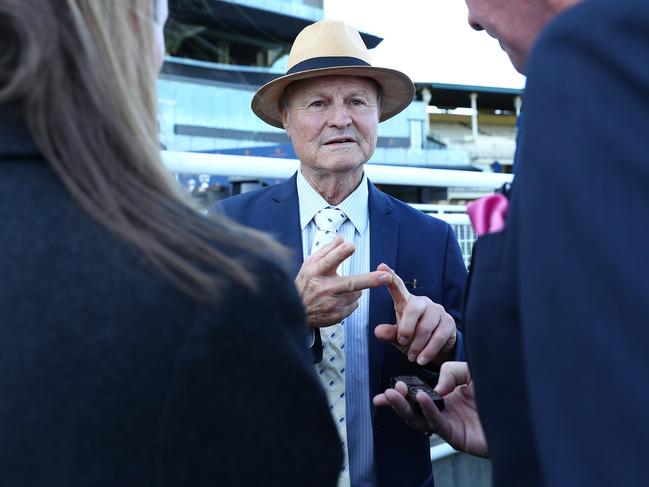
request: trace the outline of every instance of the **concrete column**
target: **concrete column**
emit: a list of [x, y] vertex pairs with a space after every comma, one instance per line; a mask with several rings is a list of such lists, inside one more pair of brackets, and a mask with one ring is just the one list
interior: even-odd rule
[[522, 106], [522, 97], [520, 96], [516, 96], [514, 100], [514, 105], [517, 119], [520, 115], [520, 114]]
[[470, 98], [471, 98], [472, 120], [472, 134], [474, 139], [477, 139], [478, 133], [478, 108], [477, 103], [478, 93], [471, 93]]
[[430, 116], [428, 112], [428, 107], [432, 98], [432, 93], [428, 88], [424, 88], [421, 93], [422, 97], [422, 101], [424, 102], [425, 106], [425, 127], [424, 125], [425, 131], [424, 136], [427, 137], [430, 135]]
[[410, 131], [410, 149], [414, 151], [421, 151], [423, 148], [424, 135], [423, 132], [424, 125], [422, 120], [414, 119], [409, 119]]

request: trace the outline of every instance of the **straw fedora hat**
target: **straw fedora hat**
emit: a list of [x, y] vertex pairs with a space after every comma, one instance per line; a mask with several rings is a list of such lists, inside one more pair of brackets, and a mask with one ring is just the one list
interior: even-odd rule
[[382, 88], [382, 98], [380, 122], [388, 119], [399, 113], [410, 104], [414, 96], [415, 88], [409, 77], [400, 71], [372, 66], [368, 50], [357, 30], [340, 21], [325, 20], [310, 25], [303, 29], [296, 38], [290, 51], [286, 74], [262, 86], [254, 95], [251, 105], [253, 112], [268, 124], [283, 129], [279, 108], [286, 87], [294, 81], [322, 76], [337, 75], [359, 76], [374, 79]]

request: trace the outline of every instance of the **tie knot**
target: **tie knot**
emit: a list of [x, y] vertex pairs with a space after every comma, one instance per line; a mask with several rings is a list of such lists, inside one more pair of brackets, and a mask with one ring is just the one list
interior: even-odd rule
[[327, 207], [318, 212], [314, 217], [314, 221], [317, 227], [317, 231], [315, 235], [311, 251], [312, 254], [335, 239], [336, 234], [342, 224], [347, 218], [343, 211], [337, 208]]
[[337, 208], [328, 207], [319, 211], [314, 217], [314, 221], [319, 231], [336, 233], [342, 224], [347, 218], [347, 217], [343, 211]]

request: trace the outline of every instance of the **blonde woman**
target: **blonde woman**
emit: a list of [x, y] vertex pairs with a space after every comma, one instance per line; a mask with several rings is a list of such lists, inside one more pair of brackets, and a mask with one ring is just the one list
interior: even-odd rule
[[304, 317], [296, 291], [282, 268], [282, 250], [268, 239], [225, 220], [207, 221], [190, 209], [161, 164], [156, 140], [155, 79], [162, 57], [162, 29], [167, 13], [166, 0], [0, 0], [0, 307], [0, 486], [335, 485], [341, 457], [338, 439], [307, 353]]

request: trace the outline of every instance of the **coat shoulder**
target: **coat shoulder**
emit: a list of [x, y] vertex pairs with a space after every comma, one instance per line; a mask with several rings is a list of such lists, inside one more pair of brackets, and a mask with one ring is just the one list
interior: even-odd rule
[[227, 216], [231, 211], [236, 211], [241, 208], [245, 208], [264, 200], [265, 199], [271, 199], [274, 189], [275, 191], [279, 185], [272, 185], [272, 186], [243, 193], [220, 200], [212, 204], [209, 209], [210, 212], [225, 213]]
[[393, 215], [407, 225], [415, 225], [423, 231], [431, 231], [437, 233], [447, 233], [450, 229], [450, 225], [446, 222], [440, 219], [425, 213], [396, 198], [377, 190], [377, 197], [381, 197], [391, 206]]

